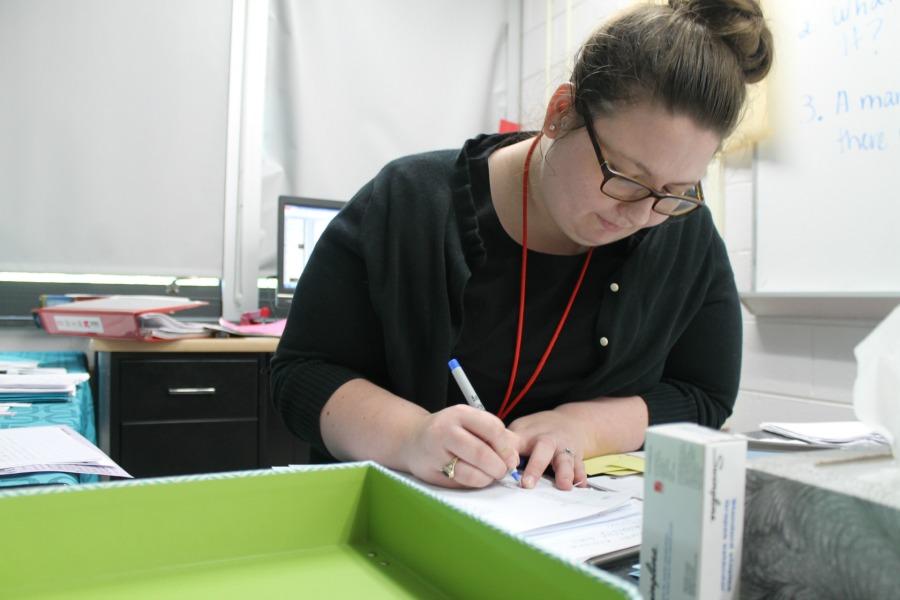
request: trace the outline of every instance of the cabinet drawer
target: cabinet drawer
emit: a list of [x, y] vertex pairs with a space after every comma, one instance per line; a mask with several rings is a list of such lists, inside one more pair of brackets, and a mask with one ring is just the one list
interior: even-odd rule
[[119, 464], [134, 477], [193, 474], [259, 468], [257, 421], [144, 424], [122, 425]]
[[119, 399], [122, 422], [196, 419], [257, 418], [259, 381], [258, 362], [252, 359], [222, 359], [166, 360], [162, 359], [122, 360], [119, 370]]

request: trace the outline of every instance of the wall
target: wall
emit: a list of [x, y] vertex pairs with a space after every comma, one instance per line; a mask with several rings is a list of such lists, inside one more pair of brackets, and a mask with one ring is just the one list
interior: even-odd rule
[[[521, 101], [522, 121], [525, 128], [538, 128], [542, 122], [547, 98], [557, 86], [568, 79], [571, 64], [580, 45], [602, 20], [620, 8], [629, 5], [631, 0], [523, 0], [522, 41]], [[548, 4], [551, 8], [552, 23], [548, 33]]]
[[[874, 326], [874, 322], [776, 318], [757, 318], [744, 309], [744, 339], [742, 376], [738, 400], [729, 426], [740, 431], [755, 429], [764, 420], [852, 420], [851, 393], [856, 370], [852, 349]], [[547, 48], [547, 2], [543, 0], [523, 0], [522, 97], [523, 124], [527, 128], [540, 127], [547, 94], [568, 77], [566, 44], [567, 4], [566, 0], [549, 0], [552, 16], [548, 57]], [[753, 151], [747, 150], [727, 157], [724, 163], [724, 193], [723, 212], [718, 217], [740, 291], [751, 291], [753, 287], [755, 180]], [[592, 28], [608, 15], [629, 4], [629, 0], [577, 0], [569, 2], [571, 54], [575, 52]]]
[[[851, 403], [855, 371], [854, 346], [870, 332], [876, 323], [867, 321], [845, 321], [818, 319], [756, 317], [744, 309], [744, 333], [743, 366], [739, 397], [731, 424], [735, 430], [755, 429], [762, 420], [845, 420], [854, 418]], [[752, 291], [753, 285], [755, 179], [753, 153], [748, 150], [728, 157], [725, 162], [725, 186], [724, 237], [740, 291]]]

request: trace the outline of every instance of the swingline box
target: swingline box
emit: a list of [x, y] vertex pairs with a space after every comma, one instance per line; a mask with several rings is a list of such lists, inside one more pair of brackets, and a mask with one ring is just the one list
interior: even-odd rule
[[640, 590], [646, 600], [713, 599], [725, 600], [738, 597], [743, 521], [746, 450], [746, 441], [725, 433], [693, 424], [677, 423], [651, 427], [647, 430], [643, 524], [640, 562], [641, 566]]
[[261, 471], [17, 491], [0, 493], [0, 538], [4, 550], [0, 568], [0, 596], [38, 598], [366, 598], [508, 598], [639, 599], [637, 589], [625, 581], [588, 566], [562, 560], [449, 505], [371, 462], [281, 471]]

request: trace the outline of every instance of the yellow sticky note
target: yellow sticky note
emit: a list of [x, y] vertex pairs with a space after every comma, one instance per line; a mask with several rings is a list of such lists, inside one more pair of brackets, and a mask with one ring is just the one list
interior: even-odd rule
[[584, 461], [586, 472], [588, 476], [604, 474], [615, 474], [616, 471], [628, 470], [643, 473], [644, 469], [644, 459], [639, 457], [632, 456], [624, 454], [616, 454], [591, 458]]

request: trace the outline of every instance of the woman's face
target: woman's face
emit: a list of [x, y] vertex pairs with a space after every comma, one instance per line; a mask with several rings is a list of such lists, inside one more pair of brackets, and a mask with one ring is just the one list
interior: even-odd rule
[[[681, 193], [700, 179], [720, 142], [719, 135], [710, 130], [701, 128], [690, 118], [673, 114], [653, 104], [645, 103], [621, 109], [612, 116], [599, 116], [594, 119], [593, 126], [603, 157], [612, 169], [662, 193]], [[641, 229], [656, 226], [669, 218], [652, 210], [653, 196], [626, 204], [602, 193], [603, 174], [586, 129], [581, 127], [554, 139], [543, 164], [540, 185], [546, 209], [558, 228], [575, 244], [586, 247], [608, 244], [627, 237]]]

